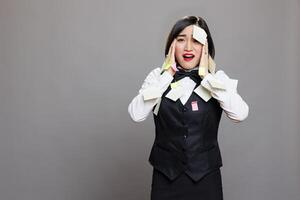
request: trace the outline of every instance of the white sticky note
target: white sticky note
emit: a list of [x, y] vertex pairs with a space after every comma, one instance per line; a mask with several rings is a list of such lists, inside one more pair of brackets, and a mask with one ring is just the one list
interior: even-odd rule
[[190, 77], [186, 77], [184, 78], [179, 81], [181, 86], [184, 88], [184, 92], [183, 96], [180, 97], [180, 100], [184, 106], [185, 104], [186, 103], [193, 92], [194, 87], [195, 89], [196, 84]]
[[211, 91], [212, 91], [211, 85], [209, 84], [207, 79], [203, 79], [201, 82], [202, 88], [203, 86], [206, 90]]
[[198, 26], [194, 25], [193, 26], [193, 38], [200, 42], [201, 44], [205, 45], [207, 37], [207, 35], [205, 31], [205, 30]]
[[226, 89], [223, 83], [220, 81], [216, 79], [209, 79], [208, 81], [210, 85], [214, 88], [221, 89], [225, 90]]
[[203, 86], [199, 85], [198, 87], [194, 89], [194, 92], [199, 96], [206, 102], [212, 97], [209, 91], [204, 88]]
[[183, 97], [184, 92], [183, 88], [180, 86], [177, 87], [172, 89], [171, 89], [166, 96], [168, 98], [174, 101], [178, 101], [176, 100], [179, 99], [182, 95]]
[[154, 99], [160, 97], [161, 97], [161, 93], [159, 89], [155, 87], [150, 87], [146, 89], [141, 93], [143, 94], [143, 98], [146, 102], [146, 100]]

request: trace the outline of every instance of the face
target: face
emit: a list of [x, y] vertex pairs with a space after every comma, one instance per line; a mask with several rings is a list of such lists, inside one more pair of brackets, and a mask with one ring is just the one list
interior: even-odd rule
[[180, 66], [186, 69], [191, 69], [199, 65], [200, 60], [201, 58], [201, 54], [203, 45], [193, 38], [193, 25], [190, 25], [180, 32], [178, 36], [175, 39], [177, 40], [175, 46], [175, 57], [177, 61]]

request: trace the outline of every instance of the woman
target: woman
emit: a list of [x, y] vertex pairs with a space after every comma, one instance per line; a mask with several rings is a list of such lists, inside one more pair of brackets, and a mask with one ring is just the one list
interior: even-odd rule
[[223, 110], [233, 122], [243, 121], [248, 115], [249, 107], [237, 92], [237, 80], [231, 79], [221, 70], [215, 72], [215, 64], [213, 60], [215, 52], [212, 38], [208, 27], [204, 19], [194, 16], [189, 16], [178, 20], [173, 27], [168, 37], [165, 50], [166, 59], [162, 67], [152, 70], [146, 78], [138, 94], [131, 102], [128, 107], [128, 111], [132, 119], [136, 122], [144, 121], [152, 110], [155, 126], [155, 140], [148, 160], [153, 167], [151, 195], [151, 200], [219, 200], [223, 199], [222, 182], [220, 168], [223, 164], [217, 138], [219, 124]]

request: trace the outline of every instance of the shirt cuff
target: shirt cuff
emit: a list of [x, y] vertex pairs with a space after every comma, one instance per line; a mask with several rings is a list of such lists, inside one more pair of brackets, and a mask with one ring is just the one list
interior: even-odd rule
[[161, 97], [163, 93], [168, 87], [172, 81], [174, 77], [169, 73], [169, 72], [165, 71], [160, 75], [159, 76], [158, 81], [154, 84], [150, 86], [142, 91], [143, 97], [144, 101], [157, 98]]

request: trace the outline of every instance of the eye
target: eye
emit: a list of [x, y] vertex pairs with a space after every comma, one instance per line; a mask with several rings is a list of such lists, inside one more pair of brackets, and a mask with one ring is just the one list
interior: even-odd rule
[[185, 40], [182, 38], [177, 38], [178, 43], [179, 42], [183, 42]]
[[195, 39], [193, 39], [193, 42], [198, 44], [202, 44], [200, 42]]

